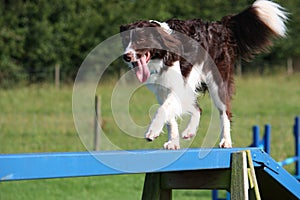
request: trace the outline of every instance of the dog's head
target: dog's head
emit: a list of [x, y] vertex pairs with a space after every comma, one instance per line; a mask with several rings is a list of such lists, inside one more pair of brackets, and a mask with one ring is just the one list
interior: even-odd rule
[[154, 21], [139, 21], [134, 23], [126, 25], [122, 25], [120, 29], [123, 45], [125, 49], [123, 56], [124, 61], [135, 71], [137, 77], [140, 82], [145, 82], [150, 76], [150, 71], [148, 65], [150, 61], [155, 59], [159, 59], [163, 60], [164, 65], [171, 66], [174, 61], [178, 60], [178, 56], [180, 47], [179, 42], [176, 38], [171, 35], [171, 29], [167, 30], [166, 27], [161, 27], [162, 23]]

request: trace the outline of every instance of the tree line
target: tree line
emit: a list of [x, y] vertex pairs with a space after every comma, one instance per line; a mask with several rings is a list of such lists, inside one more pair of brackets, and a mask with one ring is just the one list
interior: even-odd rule
[[[122, 1], [112, 0], [62, 0], [58, 1], [38, 0], [0, 0], [0, 84], [9, 86], [24, 81], [31, 83], [49, 80], [56, 64], [61, 66], [61, 80], [66, 81], [72, 81], [76, 75], [77, 71], [87, 54], [102, 41], [118, 33], [120, 25], [143, 19], [165, 20], [171, 18], [189, 19], [200, 18], [209, 21], [219, 20], [225, 15], [238, 13], [253, 3], [253, 0], [175, 0], [171, 1], [165, 0], [126, 0]], [[300, 54], [299, 36], [300, 30], [300, 0], [277, 0], [289, 12], [288, 35], [287, 39], [276, 41], [271, 52], [259, 57], [256, 62], [243, 70], [250, 71], [261, 69], [257, 66], [276, 65], [283, 66], [288, 58], [297, 58]], [[116, 62], [115, 67], [111, 67], [109, 73], [117, 74], [122, 62]]]

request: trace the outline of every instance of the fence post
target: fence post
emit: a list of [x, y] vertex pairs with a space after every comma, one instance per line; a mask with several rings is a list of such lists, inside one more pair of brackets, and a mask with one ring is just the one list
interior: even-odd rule
[[241, 58], [238, 58], [236, 65], [236, 72], [237, 76], [242, 76], [242, 63]]
[[95, 96], [95, 111], [94, 128], [94, 150], [97, 151], [99, 150], [99, 133], [100, 129], [99, 128], [101, 125], [101, 120], [99, 118], [100, 115], [99, 102], [98, 96]]
[[295, 141], [295, 156], [298, 158], [296, 162], [296, 171], [295, 169], [296, 177], [299, 178], [300, 178], [300, 122], [299, 122], [300, 120], [298, 115], [297, 117], [295, 117], [294, 131]]
[[55, 84], [56, 88], [59, 88], [60, 86], [60, 66], [61, 65], [57, 64], [55, 66]]
[[294, 70], [293, 69], [293, 59], [290, 57], [288, 57], [287, 60], [287, 73], [288, 75], [292, 75]]

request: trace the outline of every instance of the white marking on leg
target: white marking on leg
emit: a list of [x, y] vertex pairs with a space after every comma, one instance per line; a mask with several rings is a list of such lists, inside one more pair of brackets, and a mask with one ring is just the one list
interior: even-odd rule
[[[220, 113], [221, 133], [220, 137], [221, 137], [219, 145], [222, 148], [231, 148], [232, 146], [231, 138], [230, 133], [230, 121], [226, 113], [226, 105], [224, 104], [226, 97], [226, 88], [224, 88], [223, 84], [222, 86], [223, 82], [219, 83], [221, 85], [217, 85], [213, 79], [213, 77], [211, 73], [210, 72], [207, 76], [207, 80], [208, 80], [207, 84], [209, 92], [213, 101], [215, 105], [218, 109]], [[222, 95], [220, 97], [219, 93], [220, 94]]]
[[169, 137], [168, 143], [167, 141], [164, 145], [164, 148], [167, 149], [171, 150], [180, 149], [179, 135], [178, 128], [178, 124], [175, 118], [172, 118], [168, 123], [167, 125]]
[[145, 134], [145, 138], [150, 141], [152, 141], [157, 138], [160, 134], [166, 121], [166, 112], [162, 106], [160, 106], [151, 122]]
[[204, 63], [202, 61], [202, 63], [194, 65], [190, 73], [187, 78], [186, 84], [184, 90], [184, 95], [182, 95], [182, 100], [184, 112], [186, 112], [190, 114], [190, 119], [188, 124], [185, 130], [181, 133], [182, 138], [187, 139], [189, 139], [197, 134], [196, 133], [200, 120], [200, 111], [198, 107], [195, 107], [195, 103], [197, 99], [198, 94], [196, 92], [196, 88], [200, 85], [202, 81], [201, 76], [203, 68]]
[[[181, 92], [184, 91], [184, 82], [180, 72], [180, 64], [178, 61], [173, 63], [173, 66], [169, 67], [159, 75], [152, 75], [147, 83], [149, 88], [156, 94], [158, 100], [161, 104], [160, 108], [158, 109], [156, 114], [149, 126], [149, 127], [145, 135], [146, 139], [152, 140], [159, 136], [162, 130], [165, 123], [182, 114], [181, 97], [182, 96]], [[158, 66], [151, 67], [151, 69], [157, 69], [161, 68], [161, 62], [158, 62]]]
[[227, 112], [222, 112], [221, 116], [220, 114], [221, 130], [221, 137], [219, 145], [220, 148], [231, 148], [232, 146], [231, 138], [230, 133], [230, 121], [226, 113]]
[[200, 118], [201, 114], [199, 109], [198, 109], [194, 106], [193, 105], [194, 109], [190, 112], [191, 115], [189, 123], [186, 128], [181, 134], [183, 139], [189, 139], [195, 136], [197, 131], [198, 125], [199, 127]]
[[145, 135], [146, 139], [150, 140], [151, 141], [153, 140], [160, 135], [161, 132], [165, 123], [178, 116], [178, 113], [181, 113], [181, 107], [180, 102], [176, 96], [172, 91], [168, 96], [164, 103], [163, 103], [157, 111]]

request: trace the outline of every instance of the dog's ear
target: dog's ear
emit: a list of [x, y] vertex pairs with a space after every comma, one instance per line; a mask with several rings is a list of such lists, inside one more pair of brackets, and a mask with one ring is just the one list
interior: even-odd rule
[[167, 33], [167, 32], [160, 28], [158, 28], [159, 38], [160, 36], [162, 49], [167, 51], [167, 53], [165, 57], [164, 58], [164, 64], [168, 65], [166, 66], [170, 66], [172, 65], [174, 61], [180, 60], [180, 58], [183, 52], [182, 46], [183, 48], [183, 46], [180, 40], [175, 37], [175, 35]]
[[127, 30], [128, 29], [127, 25], [121, 25], [120, 28], [120, 32], [123, 32]]

